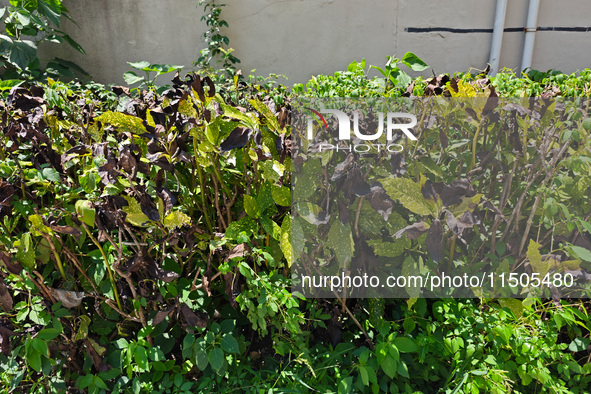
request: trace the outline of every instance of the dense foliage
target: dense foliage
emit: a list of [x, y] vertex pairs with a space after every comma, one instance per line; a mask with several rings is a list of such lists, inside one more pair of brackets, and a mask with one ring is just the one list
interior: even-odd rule
[[[0, 261], [2, 265], [0, 384], [5, 391], [70, 392], [340, 392], [589, 392], [589, 303], [580, 300], [430, 299], [347, 300], [301, 299], [290, 293], [290, 116], [290, 98], [285, 88], [233, 80], [217, 86], [209, 79], [191, 73], [183, 78], [177, 75], [166, 91], [145, 90], [52, 82], [8, 88], [0, 104]], [[364, 64], [356, 63], [334, 76], [319, 76], [292, 92], [312, 96], [384, 96], [450, 94], [450, 80], [476, 93], [492, 85], [499, 94], [588, 96], [590, 72], [569, 76], [553, 73], [519, 78], [503, 73], [493, 79], [469, 74], [409, 80], [397, 65], [417, 64], [408, 56], [402, 61], [390, 59], [380, 78], [368, 78]], [[562, 210], [556, 220], [575, 223], [575, 218]], [[588, 128], [583, 128], [577, 138], [588, 147]]]

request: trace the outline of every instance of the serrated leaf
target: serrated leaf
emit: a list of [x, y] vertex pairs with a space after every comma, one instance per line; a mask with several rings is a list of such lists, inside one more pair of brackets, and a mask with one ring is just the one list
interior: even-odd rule
[[78, 217], [81, 221], [89, 226], [94, 227], [96, 211], [91, 202], [87, 200], [79, 200], [75, 203], [75, 207]]
[[406, 208], [412, 212], [421, 215], [428, 215], [437, 216], [438, 211], [436, 203], [430, 200], [426, 200], [422, 195], [420, 185], [409, 179], [403, 178], [387, 178], [379, 180], [386, 192], [392, 199], [397, 200]]
[[140, 118], [130, 115], [124, 114], [120, 112], [107, 111], [94, 119], [103, 123], [107, 123], [117, 127], [119, 132], [128, 132], [136, 134], [142, 134], [147, 132], [142, 120]]
[[163, 224], [167, 229], [171, 230], [175, 228], [181, 227], [184, 225], [191, 226], [191, 218], [187, 215], [181, 212], [177, 211], [172, 211], [169, 215], [164, 218]]
[[290, 235], [291, 235], [291, 216], [285, 216], [281, 227], [281, 231], [280, 246], [284, 256], [287, 261], [289, 268], [292, 264], [292, 251]]
[[121, 208], [126, 214], [126, 221], [135, 226], [141, 227], [150, 222], [150, 219], [142, 212], [140, 204], [134, 198], [127, 196], [123, 196], [126, 201], [130, 204]]

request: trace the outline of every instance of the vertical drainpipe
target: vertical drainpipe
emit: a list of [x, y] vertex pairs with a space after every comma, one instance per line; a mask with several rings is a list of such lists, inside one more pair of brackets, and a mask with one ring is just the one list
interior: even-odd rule
[[537, 30], [537, 22], [540, 0], [530, 0], [526, 27], [525, 30], [525, 38], [523, 54], [521, 67], [521, 71], [531, 67], [532, 62], [535, 39], [535, 34]]
[[499, 71], [499, 66], [502, 43], [505, 21], [507, 5], [507, 0], [497, 0], [497, 4], [494, 23], [492, 40], [490, 56], [489, 60], [490, 68], [489, 74], [493, 76]]

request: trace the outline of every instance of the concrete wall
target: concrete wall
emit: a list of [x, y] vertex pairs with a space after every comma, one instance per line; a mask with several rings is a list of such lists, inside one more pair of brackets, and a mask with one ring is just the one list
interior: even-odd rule
[[[366, 58], [368, 64], [383, 65], [387, 56], [412, 51], [422, 58], [438, 73], [484, 69], [488, 61], [492, 34], [488, 32], [413, 32], [413, 28], [493, 29], [495, 2], [491, 0], [227, 0], [223, 15], [231, 27], [226, 33], [245, 74], [254, 68], [259, 76], [275, 73], [288, 75], [289, 83], [304, 82], [314, 75], [344, 69], [351, 61]], [[122, 73], [130, 69], [126, 61], [146, 60], [153, 62], [187, 65], [187, 72], [204, 44], [200, 39], [206, 25], [200, 19], [202, 11], [195, 0], [65, 0], [78, 27], [65, 20], [63, 27], [85, 48], [87, 55], [82, 56], [67, 48], [57, 48], [48, 43], [42, 53], [47, 57], [57, 56], [76, 61], [100, 82], [122, 82]], [[591, 66], [591, 32], [541, 31], [537, 33], [532, 67], [540, 70], [555, 69], [571, 72]], [[588, 0], [541, 0], [538, 26], [572, 27], [591, 26], [591, 5]], [[501, 57], [501, 66], [516, 69], [520, 66], [523, 47], [524, 32], [505, 32]], [[516, 28], [525, 27], [528, 0], [510, 0], [505, 27]]]

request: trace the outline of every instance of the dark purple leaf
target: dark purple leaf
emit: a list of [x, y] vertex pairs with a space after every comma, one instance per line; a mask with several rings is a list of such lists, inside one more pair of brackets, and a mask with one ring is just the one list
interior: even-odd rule
[[241, 127], [236, 127], [229, 135], [220, 145], [220, 149], [225, 152], [234, 149], [238, 149], [244, 147], [248, 143], [252, 130], [247, 128]]
[[427, 251], [428, 251], [431, 257], [435, 262], [439, 262], [443, 257], [442, 241], [443, 229], [442, 225], [439, 219], [435, 219], [432, 224], [427, 235], [426, 242]]

